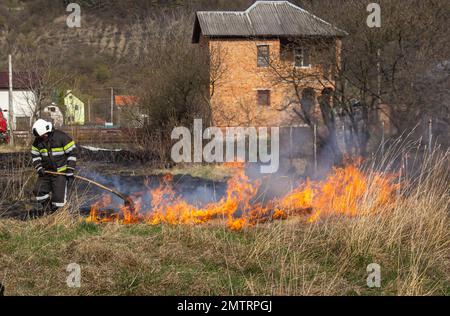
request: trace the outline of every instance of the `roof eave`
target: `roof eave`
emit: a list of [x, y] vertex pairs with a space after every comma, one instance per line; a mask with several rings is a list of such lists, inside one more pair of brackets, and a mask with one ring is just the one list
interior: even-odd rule
[[200, 24], [198, 17], [198, 11], [195, 16], [195, 20], [194, 25], [192, 39], [192, 43], [195, 44], [199, 43], [201, 34], [202, 32]]
[[315, 37], [319, 38], [321, 37], [338, 38], [342, 38], [348, 36], [348, 34], [312, 34], [314, 35], [308, 34], [269, 34], [247, 35], [240, 35], [218, 34], [204, 34], [202, 33], [203, 36], [209, 38], [249, 38], [247, 39], [254, 38], [275, 38], [296, 37]]

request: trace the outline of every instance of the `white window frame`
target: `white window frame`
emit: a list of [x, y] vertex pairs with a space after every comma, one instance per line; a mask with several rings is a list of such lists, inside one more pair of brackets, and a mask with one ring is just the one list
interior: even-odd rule
[[[304, 65], [304, 50], [307, 49], [309, 50], [309, 48], [297, 47], [298, 48], [294, 48], [293, 53], [293, 63], [294, 67], [299, 68], [308, 69], [312, 67], [311, 60], [311, 54], [309, 57], [310, 60], [309, 65]], [[296, 53], [299, 51], [301, 51], [301, 57], [302, 65], [298, 66], [296, 62], [298, 54]]]

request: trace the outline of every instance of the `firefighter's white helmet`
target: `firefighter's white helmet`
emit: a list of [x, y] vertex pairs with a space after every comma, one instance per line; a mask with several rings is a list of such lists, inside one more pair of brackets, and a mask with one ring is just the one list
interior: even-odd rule
[[50, 133], [53, 129], [53, 124], [42, 119], [38, 119], [34, 124], [32, 130], [34, 135], [37, 136], [42, 136], [47, 133]]

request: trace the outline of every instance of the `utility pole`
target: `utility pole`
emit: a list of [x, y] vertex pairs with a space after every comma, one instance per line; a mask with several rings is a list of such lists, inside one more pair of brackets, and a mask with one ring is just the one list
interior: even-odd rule
[[114, 116], [114, 89], [115, 88], [111, 87], [111, 124], [114, 125], [114, 120], [113, 122]]
[[90, 99], [88, 99], [88, 123], [92, 122], [91, 121], [91, 108]]
[[10, 142], [11, 146], [14, 146], [14, 133], [13, 133], [15, 129], [14, 119], [13, 98], [13, 83], [12, 62], [12, 56], [10, 55], [8, 56], [9, 74], [9, 91], [8, 96], [9, 104], [8, 102], [9, 108], [9, 118], [8, 122], [10, 133]]
[[293, 154], [293, 128], [294, 127], [290, 126], [289, 143], [289, 157], [291, 161], [290, 163], [292, 164]]

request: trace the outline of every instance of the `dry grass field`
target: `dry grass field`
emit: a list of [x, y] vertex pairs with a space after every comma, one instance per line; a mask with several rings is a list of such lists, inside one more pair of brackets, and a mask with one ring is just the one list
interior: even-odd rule
[[[31, 221], [0, 220], [0, 278], [6, 289], [5, 295], [450, 295], [450, 259], [449, 200], [450, 196], [448, 154], [438, 157], [429, 157], [422, 161], [418, 177], [402, 191], [396, 202], [377, 212], [353, 217], [330, 216], [311, 223], [296, 217], [283, 221], [276, 221], [245, 228], [238, 232], [230, 230], [219, 219], [203, 225], [161, 225], [153, 226], [145, 224], [125, 225], [117, 223], [92, 224], [63, 210], [56, 214]], [[66, 285], [67, 267], [71, 262], [81, 265], [81, 288], [70, 288]], [[366, 283], [367, 265], [377, 263], [381, 268], [381, 288], [369, 288]], [[360, 205], [362, 215], [370, 203], [369, 199]]]

